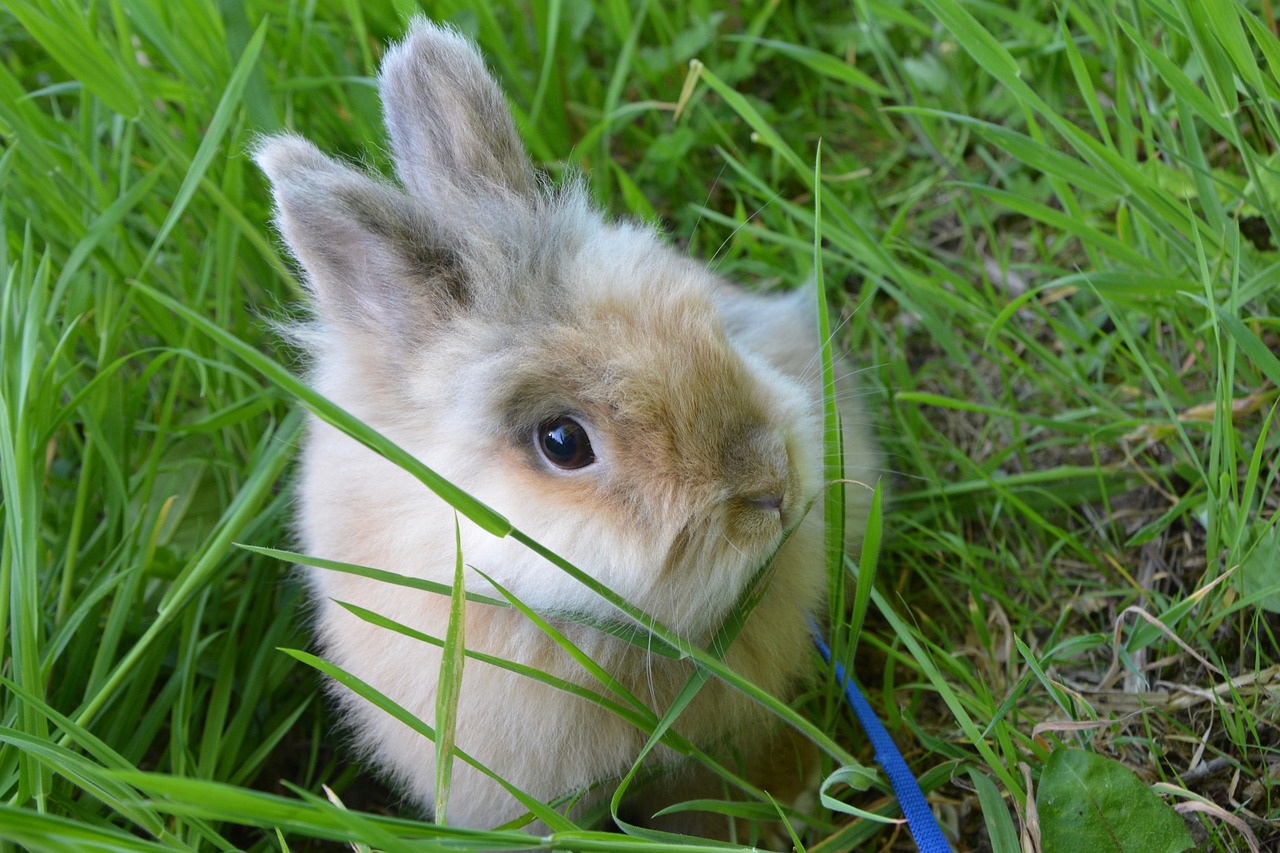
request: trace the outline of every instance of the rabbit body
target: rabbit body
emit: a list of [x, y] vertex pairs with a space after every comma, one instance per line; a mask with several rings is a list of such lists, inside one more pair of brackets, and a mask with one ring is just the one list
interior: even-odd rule
[[[577, 182], [549, 192], [532, 171], [501, 94], [474, 46], [452, 30], [419, 21], [383, 61], [380, 86], [401, 187], [329, 158], [298, 136], [265, 139], [255, 156], [273, 183], [279, 229], [307, 274], [316, 319], [297, 332], [313, 359], [311, 381], [317, 389], [618, 594], [693, 642], [706, 643], [754, 575], [822, 486], [822, 416], [813, 297], [748, 295], [666, 247], [646, 227], [604, 221]], [[556, 614], [618, 622], [616, 608], [522, 545], [478, 529], [406, 472], [325, 423], [313, 419], [303, 452], [297, 527], [307, 554], [451, 584], [457, 555], [455, 520], [464, 560], [537, 612], [658, 714], [664, 713], [692, 668]], [[465, 664], [457, 715], [456, 746], [511, 784], [545, 802], [626, 773], [647, 738], [638, 728], [595, 702], [474, 658]], [[328, 659], [433, 725], [441, 654], [436, 646], [369, 624], [336, 602], [352, 603], [431, 636], [444, 637], [449, 598], [332, 570], [307, 569], [320, 645]], [[820, 610], [824, 594], [820, 501], [778, 551], [767, 592], [725, 657], [728, 664], [766, 691], [787, 699], [802, 685], [813, 667], [805, 614]], [[741, 756], [766, 788], [779, 776], [772, 719], [758, 704], [713, 678], [680, 717], [675, 730], [706, 750]], [[345, 721], [365, 755], [427, 811], [435, 799], [435, 744], [344, 688], [333, 687]], [[533, 667], [624, 704], [518, 610], [469, 602], [464, 626], [467, 649]], [[452, 825], [492, 827], [525, 812], [499, 783], [455, 760], [447, 818]], [[868, 484], [878, 460], [862, 416], [843, 393], [847, 476]], [[850, 541], [860, 539], [869, 493], [856, 485], [846, 490]], [[477, 572], [466, 571], [468, 590], [498, 595]], [[653, 754], [656, 766], [675, 759], [664, 747]], [[692, 818], [667, 825], [704, 831]]]

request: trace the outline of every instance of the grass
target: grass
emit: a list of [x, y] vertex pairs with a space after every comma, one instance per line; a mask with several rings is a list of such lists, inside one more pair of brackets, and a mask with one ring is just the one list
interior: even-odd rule
[[[722, 273], [761, 288], [798, 286], [812, 273], [816, 245], [840, 343], [858, 358], [891, 469], [875, 583], [847, 596], [861, 626], [836, 640], [907, 755], [960, 850], [1005, 849], [1126, 822], [1103, 808], [1086, 827], [1063, 827], [1036, 792], [1056, 783], [1061, 758], [1086, 749], [1107, 781], [1131, 770], [1162, 815], [1176, 805], [1202, 850], [1280, 844], [1280, 427], [1275, 418], [1280, 380], [1280, 43], [1270, 5], [1180, 0], [855, 3], [561, 2], [434, 3], [429, 11], [475, 34], [505, 84], [532, 154], [554, 176], [586, 168], [601, 205], [655, 221]], [[300, 290], [269, 226], [266, 187], [245, 153], [255, 134], [285, 127], [385, 169], [373, 75], [380, 50], [416, 4], [15, 0], [0, 17], [0, 485], [3, 489], [0, 626], [0, 848], [42, 850], [301, 850], [344, 839], [380, 849], [485, 849], [522, 836], [470, 834], [391, 816], [397, 801], [349, 764], [318, 696], [315, 670], [281, 648], [306, 649], [299, 590], [276, 555], [236, 546], [288, 547], [289, 465], [301, 422], [292, 363], [266, 322], [291, 308]], [[809, 851], [909, 848], [903, 831], [820, 808], [799, 840]], [[830, 682], [797, 707], [852, 759], [872, 762]], [[556, 849], [667, 850], [675, 841], [572, 833], [550, 843]], [[863, 809], [893, 809], [890, 796], [833, 786], [829, 793]]]

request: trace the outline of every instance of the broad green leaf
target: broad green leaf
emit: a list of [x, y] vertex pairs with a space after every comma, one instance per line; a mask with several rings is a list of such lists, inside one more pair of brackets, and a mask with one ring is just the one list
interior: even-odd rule
[[1049, 756], [1035, 794], [1043, 849], [1047, 851], [1079, 850], [1094, 853], [1179, 853], [1192, 847], [1193, 843], [1182, 817], [1163, 801], [1127, 767], [1113, 760], [1079, 749], [1060, 747]]

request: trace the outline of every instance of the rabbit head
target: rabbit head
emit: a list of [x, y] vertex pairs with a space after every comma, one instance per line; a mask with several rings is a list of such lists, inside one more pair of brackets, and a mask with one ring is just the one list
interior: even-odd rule
[[[818, 488], [818, 422], [811, 390], [730, 336], [717, 302], [724, 286], [700, 266], [668, 249], [645, 227], [606, 221], [593, 209], [580, 182], [547, 192], [530, 166], [503, 98], [469, 42], [451, 31], [420, 23], [384, 61], [380, 81], [400, 187], [331, 159], [300, 137], [276, 137], [259, 148], [257, 159], [272, 180], [281, 232], [306, 270], [319, 321], [311, 333], [319, 386], [525, 530], [642, 608], [692, 636], [714, 625]], [[604, 612], [604, 605], [563, 574], [526, 553], [492, 543], [466, 552], [469, 563], [498, 546], [484, 570], [535, 607]], [[436, 510], [406, 522], [451, 534], [452, 514]]]

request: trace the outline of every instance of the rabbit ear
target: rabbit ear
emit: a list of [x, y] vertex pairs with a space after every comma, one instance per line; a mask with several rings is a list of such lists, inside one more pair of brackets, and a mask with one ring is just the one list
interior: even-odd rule
[[256, 149], [254, 157], [273, 184], [277, 225], [292, 251], [307, 272], [321, 318], [361, 332], [392, 333], [405, 342], [420, 339], [424, 326], [470, 302], [463, 264], [437, 225], [400, 191], [328, 158], [305, 139], [287, 134], [267, 138]]
[[537, 183], [503, 95], [474, 44], [456, 31], [417, 17], [405, 39], [387, 52], [380, 69], [380, 91], [399, 177], [412, 194], [437, 211], [449, 211], [482, 193], [535, 198]]

